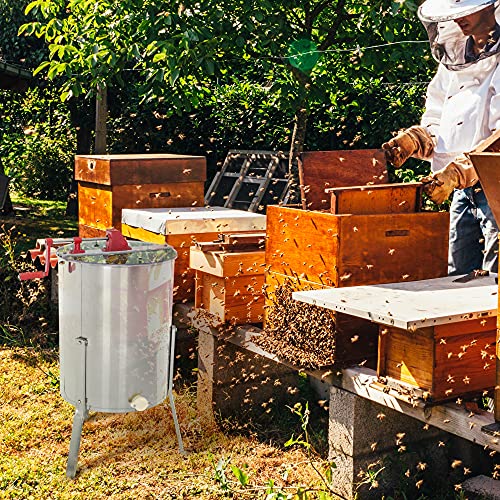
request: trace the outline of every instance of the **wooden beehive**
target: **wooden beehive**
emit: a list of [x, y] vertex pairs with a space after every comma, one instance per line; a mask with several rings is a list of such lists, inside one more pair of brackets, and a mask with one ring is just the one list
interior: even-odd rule
[[391, 327], [381, 326], [379, 338], [378, 375], [385, 385], [405, 394], [435, 402], [456, 398], [490, 389], [495, 386], [495, 366], [496, 316], [454, 323], [422, 328], [412, 331]]
[[75, 156], [75, 178], [78, 182], [79, 216], [79, 234], [83, 237], [103, 236], [107, 228], [121, 229], [121, 212], [123, 208], [152, 208], [198, 206], [203, 206], [204, 192], [204, 183], [206, 179], [206, 161], [204, 157], [169, 154], [132, 154], [128, 155], [89, 155]]
[[176, 249], [178, 256], [175, 263], [174, 272], [174, 301], [194, 301], [195, 295], [195, 271], [189, 266], [190, 248], [197, 242], [211, 242], [217, 239], [220, 233], [235, 233], [263, 231], [266, 227], [266, 219], [264, 215], [232, 209], [219, 207], [187, 207], [167, 209], [125, 209], [122, 213], [122, 232], [125, 236], [139, 240], [162, 244], [167, 243]]
[[319, 151], [302, 152], [298, 158], [301, 176], [300, 182], [303, 187], [301, 191], [302, 207], [311, 210], [329, 210], [330, 196], [325, 194], [325, 189], [332, 188], [359, 185], [371, 185], [387, 183], [388, 177], [385, 154], [383, 150], [375, 149], [367, 149], [363, 150]]
[[195, 308], [205, 311], [213, 326], [225, 323], [230, 323], [234, 325], [250, 323], [258, 323], [263, 321], [263, 314], [264, 298], [263, 293], [265, 257], [264, 247], [265, 233], [253, 234], [241, 234], [221, 235], [218, 243], [199, 243], [190, 249], [190, 267], [196, 271], [196, 283]]
[[352, 186], [327, 189], [325, 192], [330, 195], [330, 212], [333, 214], [356, 214], [358, 215], [400, 213], [408, 213], [419, 212], [421, 208], [422, 183], [398, 183], [394, 184], [383, 184], [367, 186]]
[[[449, 214], [444, 212], [390, 213], [362, 215], [335, 214], [317, 211], [305, 211], [293, 208], [272, 206], [267, 210], [266, 279], [266, 328], [276, 306], [274, 299], [275, 289], [293, 281], [293, 291], [316, 288], [341, 287], [419, 280], [444, 276], [447, 272]], [[331, 356], [340, 364], [365, 361], [376, 367], [378, 327], [366, 320], [345, 319], [341, 314], [332, 313], [339, 328], [335, 328], [335, 351]], [[346, 195], [357, 194], [356, 190], [345, 190]], [[420, 206], [417, 201], [413, 206]]]
[[443, 276], [447, 275], [447, 261], [449, 214], [445, 212], [426, 212], [402, 214], [341, 215], [283, 207], [268, 207], [267, 224], [266, 264], [271, 272], [299, 278], [326, 286], [338, 287], [417, 280]]

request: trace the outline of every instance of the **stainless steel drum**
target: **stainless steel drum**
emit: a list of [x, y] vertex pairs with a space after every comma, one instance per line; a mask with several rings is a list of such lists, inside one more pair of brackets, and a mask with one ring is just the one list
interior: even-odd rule
[[169, 395], [181, 453], [183, 449], [172, 395], [175, 331], [172, 322], [174, 261], [177, 255], [174, 249], [167, 245], [156, 245], [140, 242], [128, 242], [130, 250], [110, 251], [105, 248], [106, 239], [83, 240], [80, 248], [68, 244], [57, 251], [59, 261], [58, 270], [59, 291], [61, 394], [64, 399], [76, 407], [67, 471], [69, 477], [75, 477], [82, 427], [90, 411], [119, 413], [144, 410], [160, 403]]

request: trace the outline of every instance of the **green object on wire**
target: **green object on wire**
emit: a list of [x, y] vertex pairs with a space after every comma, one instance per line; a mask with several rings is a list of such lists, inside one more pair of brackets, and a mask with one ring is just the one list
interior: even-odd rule
[[301, 39], [293, 41], [290, 47], [287, 56], [290, 64], [294, 67], [302, 71], [307, 72], [313, 69], [317, 62], [320, 55], [317, 49], [317, 45], [312, 41], [308, 39]]

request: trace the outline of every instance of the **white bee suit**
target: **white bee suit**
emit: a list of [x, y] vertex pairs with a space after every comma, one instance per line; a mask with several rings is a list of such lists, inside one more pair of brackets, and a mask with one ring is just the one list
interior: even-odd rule
[[428, 178], [427, 193], [438, 204], [453, 192], [450, 210], [450, 228], [448, 274], [465, 274], [476, 269], [483, 269], [498, 272], [498, 229], [483, 191], [478, 183], [478, 177], [469, 159], [464, 155], [500, 128], [500, 38], [499, 5], [493, 0], [426, 0], [419, 8], [418, 15], [428, 33], [432, 56], [439, 62], [438, 71], [427, 89], [426, 108], [421, 120], [421, 128], [429, 133], [427, 141], [432, 141], [433, 148], [425, 149], [433, 174]]
[[[499, 55], [484, 59], [458, 71], [447, 69], [445, 65], [441, 64], [427, 91], [426, 108], [421, 120], [421, 125], [427, 128], [436, 145], [430, 159], [432, 171], [438, 171], [464, 153], [470, 151], [500, 127], [500, 80]], [[458, 188], [468, 187], [477, 182], [477, 178], [471, 166], [465, 174]]]

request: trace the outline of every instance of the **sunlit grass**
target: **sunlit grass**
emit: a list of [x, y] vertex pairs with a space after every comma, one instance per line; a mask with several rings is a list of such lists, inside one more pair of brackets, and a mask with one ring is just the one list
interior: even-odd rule
[[[209, 499], [224, 498], [224, 493], [214, 479], [214, 465], [221, 457], [230, 458], [230, 462], [240, 468], [245, 466], [256, 489], [239, 498], [263, 498], [264, 486], [272, 478], [280, 487], [293, 489], [300, 484], [316, 485], [318, 478], [308, 463], [309, 459], [305, 451], [299, 448], [285, 449], [263, 442], [255, 437], [234, 434], [228, 435], [220, 430], [203, 428], [197, 417], [195, 393], [191, 387], [182, 387], [176, 394], [176, 404], [185, 446], [190, 452], [184, 457], [178, 453], [173, 421], [169, 406], [165, 403], [141, 413], [115, 414], [95, 413], [84, 426], [79, 461], [80, 469], [76, 480], [66, 480], [65, 471], [74, 408], [62, 399], [53, 375], [58, 373], [57, 354], [52, 351], [39, 352], [32, 349], [5, 349], [0, 350], [0, 450], [0, 498], [194, 498]], [[238, 482], [228, 467], [227, 475], [231, 485], [238, 491]]]

